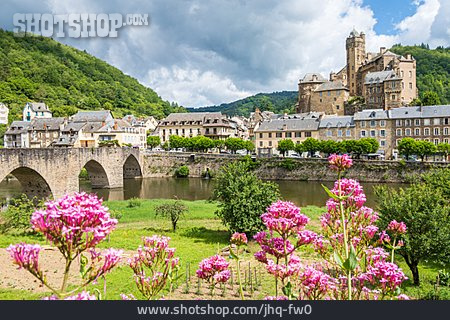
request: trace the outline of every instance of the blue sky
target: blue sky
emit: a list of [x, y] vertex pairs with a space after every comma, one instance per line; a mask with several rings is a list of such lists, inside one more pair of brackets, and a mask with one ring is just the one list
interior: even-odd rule
[[416, 10], [416, 6], [412, 0], [363, 0], [364, 5], [368, 5], [374, 13], [377, 20], [377, 22], [374, 27], [375, 31], [380, 34], [385, 34], [392, 35], [396, 34], [395, 25], [402, 21], [406, 17], [412, 15]]
[[57, 38], [61, 42], [86, 51], [118, 68], [137, 79], [143, 84], [154, 89], [164, 99], [177, 102], [183, 106], [194, 107], [230, 102], [260, 92], [269, 92], [285, 90], [297, 90], [298, 80], [309, 72], [319, 72], [327, 78], [331, 71], [339, 71], [345, 64], [345, 39], [353, 28], [366, 33], [366, 51], [378, 52], [380, 46], [389, 48], [395, 43], [410, 44], [428, 43], [432, 47], [450, 45], [450, 0], [233, 0], [83, 0], [71, 1], [49, 0], [2, 0], [2, 9], [0, 13], [0, 27], [11, 30], [13, 13], [48, 13], [59, 14], [82, 13], [149, 13], [152, 22], [149, 27], [127, 27], [120, 29], [118, 38]]

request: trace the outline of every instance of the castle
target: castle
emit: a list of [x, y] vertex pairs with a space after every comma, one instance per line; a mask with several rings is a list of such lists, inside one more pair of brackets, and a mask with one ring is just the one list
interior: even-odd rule
[[350, 106], [348, 102], [351, 97], [364, 97], [363, 109], [382, 109], [387, 110], [408, 105], [418, 96], [416, 85], [416, 60], [409, 54], [403, 57], [381, 47], [378, 53], [365, 52], [365, 34], [353, 30], [346, 40], [346, 53], [347, 65], [337, 73], [331, 72], [328, 80], [318, 73], [308, 73], [299, 82], [299, 92], [296, 113], [315, 112], [322, 112], [326, 114], [349, 115], [361, 110]]

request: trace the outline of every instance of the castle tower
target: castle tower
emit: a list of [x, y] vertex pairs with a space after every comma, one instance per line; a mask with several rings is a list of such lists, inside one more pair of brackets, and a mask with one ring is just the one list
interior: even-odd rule
[[357, 94], [357, 72], [359, 68], [362, 64], [364, 60], [365, 56], [365, 35], [363, 32], [359, 33], [354, 29], [346, 40], [347, 71], [347, 79], [349, 90], [350, 96], [353, 96]]

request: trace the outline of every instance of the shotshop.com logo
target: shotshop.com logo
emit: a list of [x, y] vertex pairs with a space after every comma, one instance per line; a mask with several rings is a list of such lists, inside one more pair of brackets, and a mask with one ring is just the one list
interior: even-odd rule
[[78, 14], [63, 14], [17, 13], [13, 15], [14, 34], [17, 36], [36, 35], [41, 35], [47, 37], [56, 37], [60, 38], [65, 37], [77, 38], [98, 37], [118, 37], [118, 30], [124, 26], [149, 26], [149, 14], [129, 14], [123, 15], [118, 13], [106, 14], [90, 14], [86, 13]]

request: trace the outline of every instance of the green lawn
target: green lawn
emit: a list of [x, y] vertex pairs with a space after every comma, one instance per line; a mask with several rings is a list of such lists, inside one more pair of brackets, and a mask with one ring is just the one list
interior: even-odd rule
[[[190, 264], [190, 272], [193, 276], [199, 261], [204, 258], [216, 254], [219, 249], [227, 247], [230, 236], [221, 222], [215, 217], [214, 212], [217, 208], [217, 203], [205, 201], [184, 201], [189, 209], [189, 213], [179, 221], [177, 233], [172, 233], [170, 221], [155, 216], [155, 206], [168, 200], [142, 200], [140, 207], [128, 208], [128, 201], [113, 201], [104, 203], [112, 212], [121, 213], [122, 216], [116, 229], [111, 235], [109, 241], [104, 241], [99, 247], [104, 248], [112, 247], [124, 249], [129, 252], [135, 250], [141, 243], [142, 237], [157, 234], [165, 235], [171, 237], [171, 246], [176, 248], [176, 255], [180, 257], [182, 265], [181, 271], [185, 272], [186, 266]], [[126, 265], [117, 268], [107, 276], [107, 290], [106, 299], [119, 299], [120, 293], [133, 293], [136, 297], [140, 297], [134, 285], [131, 269]], [[45, 244], [45, 240], [38, 236], [20, 236], [0, 234], [0, 247], [5, 248], [10, 244], [22, 241]], [[0, 289], [0, 299], [36, 299], [43, 296], [32, 292], [9, 289]], [[319, 216], [324, 212], [324, 208], [309, 206], [302, 208], [302, 212], [311, 218], [310, 229], [318, 232], [320, 227]], [[263, 284], [256, 298], [261, 298], [268, 294], [273, 294], [272, 278], [263, 277]], [[425, 278], [433, 277], [439, 268], [434, 266], [422, 265], [421, 270]], [[245, 259], [253, 262], [252, 254], [259, 249], [256, 243], [250, 242]], [[423, 292], [418, 292], [416, 287], [407, 284], [406, 289], [407, 293], [413, 296], [420, 296]], [[315, 255], [311, 248], [302, 252], [302, 257], [314, 259]], [[89, 288], [90, 292], [95, 288], [103, 292], [103, 280]], [[399, 261], [405, 271], [410, 272], [403, 261]], [[430, 287], [424, 283], [424, 287], [427, 291]]]

